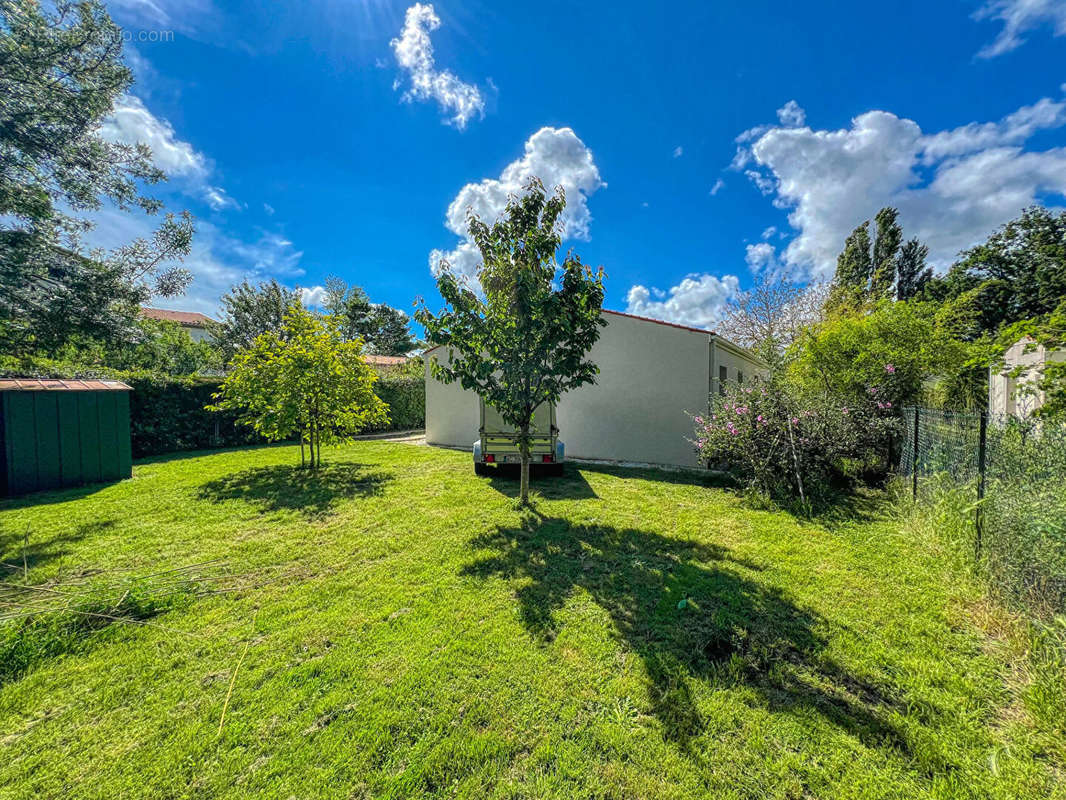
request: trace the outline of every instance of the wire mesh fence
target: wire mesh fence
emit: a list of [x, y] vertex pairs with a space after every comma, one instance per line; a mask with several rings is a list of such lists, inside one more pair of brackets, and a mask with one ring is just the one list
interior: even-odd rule
[[1041, 613], [1063, 613], [1066, 609], [1066, 424], [1000, 415], [911, 408], [904, 410], [906, 425], [901, 457], [901, 471], [909, 478], [914, 499], [936, 502], [944, 497], [946, 488], [969, 501], [960, 510], [972, 539], [976, 562], [1001, 592]]

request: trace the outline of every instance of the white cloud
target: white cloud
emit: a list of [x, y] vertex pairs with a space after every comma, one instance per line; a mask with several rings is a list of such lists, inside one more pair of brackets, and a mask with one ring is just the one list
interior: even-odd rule
[[718, 179], [711, 188], [710, 193], [711, 196], [715, 196], [721, 189], [725, 187], [725, 183], [722, 179]]
[[776, 226], [769, 226], [762, 232], [761, 237], [762, 239], [767, 240], [774, 236], [777, 232]]
[[978, 20], [989, 19], [1003, 22], [1003, 27], [996, 39], [979, 51], [978, 56], [982, 58], [991, 58], [1015, 49], [1025, 42], [1024, 34], [1045, 24], [1053, 26], [1053, 36], [1066, 35], [1066, 3], [1061, 0], [986, 0], [985, 4], [973, 15]]
[[754, 274], [767, 269], [773, 269], [777, 266], [776, 253], [774, 246], [766, 242], [761, 242], [756, 244], [747, 244], [746, 249], [745, 260], [751, 270]]
[[228, 195], [223, 188], [216, 186], [207, 186], [204, 191], [204, 199], [212, 209], [217, 211], [229, 208], [240, 208], [240, 204], [235, 199]]
[[739, 291], [739, 281], [735, 276], [727, 275], [721, 278], [706, 273], [686, 276], [679, 285], [664, 291], [639, 285], [632, 286], [627, 295], [627, 312], [638, 315], [701, 328], [711, 328], [718, 322], [728, 299]]
[[794, 100], [790, 100], [781, 108], [777, 110], [776, 114], [781, 124], [790, 127], [799, 127], [804, 125], [806, 117], [804, 109]]
[[449, 70], [440, 71], [436, 67], [429, 33], [440, 27], [441, 22], [432, 5], [417, 3], [406, 10], [405, 24], [400, 36], [391, 40], [390, 44], [400, 67], [407, 72], [410, 78], [410, 88], [404, 93], [404, 98], [409, 101], [435, 100], [443, 112], [453, 114], [449, 121], [462, 130], [472, 117], [484, 115], [484, 98], [476, 86], [464, 82]]
[[263, 203], [263, 210], [268, 216], [272, 216], [276, 213], [274, 207], [267, 203]]
[[212, 210], [219, 211], [229, 208], [240, 208], [240, 204], [221, 187], [207, 182], [214, 168], [210, 161], [189, 143], [178, 138], [173, 126], [167, 120], [155, 116], [138, 96], [124, 95], [116, 101], [114, 112], [101, 123], [99, 134], [108, 141], [130, 144], [144, 143], [150, 147], [154, 164], [171, 178], [180, 178], [179, 186], [189, 194], [205, 202]]
[[504, 210], [509, 196], [520, 194], [530, 177], [539, 177], [549, 192], [560, 185], [566, 193], [566, 207], [560, 219], [562, 239], [589, 239], [589, 226], [592, 218], [588, 208], [588, 197], [607, 184], [601, 178], [591, 152], [571, 128], [544, 127], [532, 135], [525, 143], [523, 156], [506, 167], [498, 179], [488, 179], [465, 185], [448, 207], [445, 222], [446, 228], [464, 239], [453, 251], [433, 250], [429, 258], [431, 270], [438, 275], [442, 260], [447, 261], [455, 273], [465, 276], [474, 284], [481, 255], [467, 236], [467, 216], [470, 211], [490, 225]]
[[673, 158], [680, 158], [683, 154], [683, 147], [679, 145], [674, 149], [673, 154]]
[[930, 261], [939, 267], [951, 263], [959, 251], [984, 239], [996, 227], [1019, 214], [1024, 207], [1047, 195], [1066, 194], [1066, 147], [1034, 152], [1024, 150], [1024, 142], [1037, 130], [1066, 125], [1066, 104], [1044, 99], [991, 123], [975, 123], [926, 135], [915, 122], [885, 111], [870, 111], [853, 119], [848, 129], [820, 130], [776, 126], [764, 130], [745, 151], [755, 167], [747, 172], [761, 191], [773, 197], [774, 205], [790, 210], [788, 221], [797, 233], [781, 256], [782, 263], [800, 276], [826, 277], [831, 274], [845, 237], [854, 227], [886, 205], [898, 207], [905, 235], [920, 237], [930, 248]]
[[208, 171], [206, 159], [188, 143], [178, 139], [174, 130], [168, 121], [158, 118], [149, 111], [140, 99], [132, 95], [123, 95], [116, 103], [113, 113], [102, 122], [100, 133], [106, 140], [128, 144], [145, 143], [151, 148], [154, 163], [170, 176], [185, 176], [204, 177]]
[[300, 295], [303, 305], [308, 308], [321, 307], [326, 297], [326, 290], [324, 286], [318, 285], [309, 288], [305, 287], [300, 289]]

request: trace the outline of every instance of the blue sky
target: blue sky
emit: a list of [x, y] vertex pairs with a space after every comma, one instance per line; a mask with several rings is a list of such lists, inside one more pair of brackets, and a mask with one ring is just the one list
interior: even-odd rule
[[[312, 291], [331, 273], [363, 286], [373, 300], [409, 310], [416, 295], [439, 305], [431, 268], [443, 256], [462, 272], [476, 265], [461, 233], [467, 206], [492, 217], [507, 194], [532, 173], [568, 188], [567, 245], [608, 274], [607, 307], [711, 328], [730, 294], [746, 287], [761, 269], [805, 279], [827, 277], [846, 232], [885, 204], [898, 205], [906, 234], [924, 238], [938, 266], [1034, 201], [1062, 206], [1066, 189], [1066, 3], [1061, 0], [869, 4], [743, 2], [653, 6], [645, 3], [413, 3], [382, 0], [304, 0], [298, 3], [207, 0], [112, 0], [108, 8], [128, 34], [127, 56], [138, 81], [103, 129], [113, 139], [148, 141], [173, 179], [157, 192], [172, 210], [190, 209], [199, 221], [190, 292], [160, 305], [215, 312], [218, 296], [240, 278], [276, 278]], [[108, 246], [149, 231], [153, 221], [103, 210], [94, 241]]]

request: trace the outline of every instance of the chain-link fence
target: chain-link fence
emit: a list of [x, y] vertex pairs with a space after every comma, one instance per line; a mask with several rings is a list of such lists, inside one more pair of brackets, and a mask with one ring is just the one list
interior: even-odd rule
[[970, 501], [958, 509], [965, 518], [977, 561], [999, 590], [1041, 612], [1061, 613], [1066, 610], [1066, 424], [997, 415], [910, 408], [904, 410], [906, 425], [900, 465], [916, 500], [939, 501], [948, 489]]

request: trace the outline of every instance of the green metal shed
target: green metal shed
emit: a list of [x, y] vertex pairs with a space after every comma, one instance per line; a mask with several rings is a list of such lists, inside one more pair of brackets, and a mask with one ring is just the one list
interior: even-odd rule
[[0, 496], [15, 496], [35, 491], [130, 478], [132, 469], [129, 400], [130, 387], [116, 380], [65, 380], [1, 379], [0, 384]]

